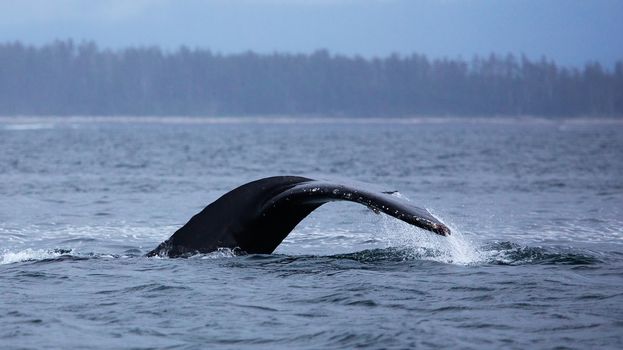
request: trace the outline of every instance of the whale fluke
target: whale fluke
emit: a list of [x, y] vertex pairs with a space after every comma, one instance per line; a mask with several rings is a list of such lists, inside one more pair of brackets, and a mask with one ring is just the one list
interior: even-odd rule
[[384, 192], [366, 190], [360, 185], [341, 184], [330, 181], [322, 181], [296, 176], [278, 176], [257, 180], [241, 186], [225, 194], [194, 216], [167, 240], [146, 255], [151, 256], [183, 257], [199, 253], [207, 253], [222, 248], [238, 249], [247, 253], [271, 254], [299, 222], [321, 205], [333, 201], [349, 201], [362, 204], [377, 212], [382, 212], [413, 225], [440, 235], [450, 235], [450, 230], [425, 209], [414, 206], [409, 202], [392, 195], [393, 191]]

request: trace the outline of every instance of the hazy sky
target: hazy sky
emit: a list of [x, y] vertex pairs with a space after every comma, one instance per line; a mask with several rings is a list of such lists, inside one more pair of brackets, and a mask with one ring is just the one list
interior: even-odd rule
[[103, 47], [121, 47], [131, 45], [159, 45], [171, 50], [181, 45], [206, 48], [225, 53], [253, 50], [259, 52], [310, 52], [321, 47], [337, 53], [371, 56], [385, 56], [394, 52], [405, 54], [416, 52], [435, 57], [462, 57], [469, 60], [474, 54], [486, 55], [490, 52], [524, 54], [536, 59], [544, 55], [565, 65], [581, 65], [588, 61], [597, 60], [607, 65], [623, 58], [623, 0], [444, 0], [430, 1], [408, 0], [211, 0], [0, 0], [0, 42], [19, 40], [30, 44], [42, 44], [56, 39], [93, 40]]

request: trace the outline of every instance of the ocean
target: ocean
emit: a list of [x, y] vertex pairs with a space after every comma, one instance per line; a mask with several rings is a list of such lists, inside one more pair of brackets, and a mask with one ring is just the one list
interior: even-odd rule
[[[298, 118], [75, 117], [65, 118], [2, 117], [0, 125], [0, 349], [74, 348], [79, 349], [247, 349], [403, 348], [616, 349], [623, 347], [623, 120], [510, 118], [406, 118], [402, 119]], [[313, 178], [345, 178], [399, 191], [398, 195], [430, 211], [454, 231], [450, 237], [437, 236], [351, 202], [325, 204], [300, 223], [272, 255], [237, 255], [227, 249], [183, 259], [148, 258], [144, 256], [206, 205], [233, 188], [253, 180], [272, 175], [300, 175]]]

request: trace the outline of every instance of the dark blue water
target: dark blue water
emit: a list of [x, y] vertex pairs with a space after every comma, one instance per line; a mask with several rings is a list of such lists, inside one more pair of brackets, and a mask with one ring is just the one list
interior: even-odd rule
[[[112, 124], [88, 118], [38, 119], [0, 119], [0, 349], [67, 348], [93, 349], [320, 348], [615, 348], [623, 347], [623, 123], [612, 121], [469, 120], [464, 122], [414, 119], [398, 121], [318, 119], [306, 124], [287, 119], [235, 120], [227, 122], [217, 119], [115, 119]], [[236, 186], [258, 178], [278, 174], [342, 177], [381, 185], [430, 210], [454, 230], [450, 238], [435, 236], [355, 204], [335, 203], [323, 206], [300, 224], [273, 255], [236, 256], [226, 250], [187, 259], [146, 258], [142, 255], [165, 239], [203, 207]]]

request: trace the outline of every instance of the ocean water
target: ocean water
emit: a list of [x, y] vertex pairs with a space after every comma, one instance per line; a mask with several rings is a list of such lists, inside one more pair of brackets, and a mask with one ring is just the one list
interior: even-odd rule
[[[0, 118], [0, 349], [75, 348], [79, 349], [330, 348], [612, 348], [623, 348], [623, 122], [615, 120], [470, 119], [380, 119], [206, 118]], [[453, 229], [452, 237], [439, 237], [352, 203], [330, 203], [315, 211], [295, 229], [274, 254], [237, 256], [227, 249], [186, 259], [148, 258], [143, 256], [209, 203], [236, 186], [268, 175], [292, 175], [354, 179], [399, 191], [399, 195], [429, 210]]]

